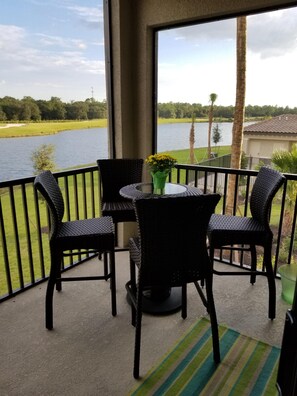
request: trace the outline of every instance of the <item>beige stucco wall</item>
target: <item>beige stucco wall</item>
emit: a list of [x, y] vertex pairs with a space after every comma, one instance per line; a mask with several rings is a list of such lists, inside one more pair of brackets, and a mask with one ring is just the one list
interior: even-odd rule
[[285, 150], [290, 151], [293, 144], [297, 142], [297, 137], [295, 138], [291, 136], [287, 136], [283, 135], [281, 140], [279, 136], [267, 135], [262, 136], [252, 135], [254, 136], [249, 135], [244, 137], [243, 142], [243, 150], [247, 156], [258, 158], [271, 158], [272, 153], [276, 150]]

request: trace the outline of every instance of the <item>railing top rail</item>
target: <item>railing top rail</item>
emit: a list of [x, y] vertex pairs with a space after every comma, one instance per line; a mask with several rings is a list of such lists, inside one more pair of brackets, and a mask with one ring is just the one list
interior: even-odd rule
[[[177, 169], [201, 171], [212, 173], [210, 172], [217, 173], [228, 174], [256, 176], [258, 173], [258, 171], [254, 170], [241, 169], [225, 168], [223, 167], [205, 166], [197, 164], [176, 164], [175, 167]], [[283, 173], [287, 180], [293, 180], [297, 181], [297, 174], [285, 173]]]
[[[97, 165], [93, 165], [91, 166], [73, 169], [70, 169], [62, 171], [54, 172], [53, 173], [57, 178], [61, 177], [78, 174], [86, 173], [92, 171], [94, 171], [98, 169]], [[32, 183], [34, 182], [35, 176], [31, 176], [31, 177], [16, 179], [0, 182], [0, 189], [19, 185]]]

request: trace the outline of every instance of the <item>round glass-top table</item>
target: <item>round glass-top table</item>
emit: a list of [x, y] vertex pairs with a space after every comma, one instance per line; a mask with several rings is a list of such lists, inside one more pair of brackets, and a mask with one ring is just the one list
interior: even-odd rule
[[148, 196], [155, 197], [161, 197], [164, 195], [199, 195], [203, 193], [198, 188], [185, 185], [182, 184], [168, 183], [165, 184], [165, 189], [163, 194], [155, 194], [154, 192], [153, 183], [135, 183], [137, 184], [132, 184], [122, 187], [119, 192], [121, 196], [128, 199], [143, 198], [150, 197]]
[[[154, 314], [166, 314], [173, 313], [180, 309], [182, 301], [181, 287], [174, 287], [170, 288], [153, 288], [143, 293], [143, 312]], [[198, 188], [180, 184], [166, 183], [165, 186], [164, 194], [154, 194], [153, 183], [138, 183], [136, 184], [132, 184], [125, 186], [120, 189], [120, 195], [127, 199], [148, 198], [154, 198], [171, 195], [187, 196], [190, 195], [201, 195], [202, 191]]]

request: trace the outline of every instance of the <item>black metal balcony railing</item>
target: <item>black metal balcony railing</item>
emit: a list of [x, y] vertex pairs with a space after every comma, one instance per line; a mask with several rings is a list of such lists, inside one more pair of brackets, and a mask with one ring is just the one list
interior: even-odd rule
[[[0, 183], [0, 302], [42, 282], [47, 279], [49, 271], [48, 216], [46, 205], [37, 194], [33, 185], [34, 177]], [[217, 213], [224, 213], [226, 208], [226, 200], [228, 180], [232, 173], [236, 176], [236, 189], [233, 209], [234, 213], [244, 215], [249, 213], [248, 199], [257, 171], [235, 170], [226, 168], [192, 165], [182, 165], [178, 164], [170, 177], [171, 181], [180, 183], [191, 184], [200, 188], [205, 192], [221, 192], [222, 198], [217, 208]], [[73, 220], [100, 216], [100, 178], [97, 166], [55, 173], [63, 194], [65, 202], [65, 219]], [[285, 263], [292, 263], [295, 259], [295, 248], [294, 244], [297, 206], [295, 190], [297, 176], [288, 174], [284, 185], [274, 200], [271, 215], [271, 222], [274, 232], [274, 240], [273, 253], [276, 275], [278, 265]], [[236, 265], [243, 266], [249, 265], [248, 257], [243, 255], [228, 257], [221, 251], [217, 258], [224, 262], [236, 261]], [[63, 264], [63, 269], [66, 270], [89, 258], [87, 254], [82, 254], [75, 263], [70, 257]], [[257, 252], [261, 257], [261, 249]]]
[[[49, 273], [50, 261], [48, 237], [48, 211], [45, 203], [33, 188], [34, 177], [9, 181], [0, 183], [0, 284], [0, 302], [47, 279]], [[100, 216], [100, 192], [97, 166], [55, 173], [62, 191], [65, 203], [65, 219], [74, 220]], [[64, 264], [65, 269], [78, 264], [69, 257]], [[78, 257], [78, 262], [87, 259], [86, 254]]]

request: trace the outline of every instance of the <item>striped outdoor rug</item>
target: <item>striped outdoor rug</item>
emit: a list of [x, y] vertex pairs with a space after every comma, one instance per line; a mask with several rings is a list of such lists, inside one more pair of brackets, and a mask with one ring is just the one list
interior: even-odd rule
[[129, 394], [134, 396], [139, 395], [168, 395], [172, 396], [179, 395], [201, 395], [210, 396], [217, 395], [221, 396], [230, 395], [238, 396], [249, 395], [259, 396], [266, 395], [277, 395], [276, 380], [280, 349], [250, 338], [223, 326], [219, 326], [221, 359], [221, 363], [216, 366], [213, 360], [210, 322], [205, 318], [198, 320], [167, 354], [157, 366], [153, 368]]

